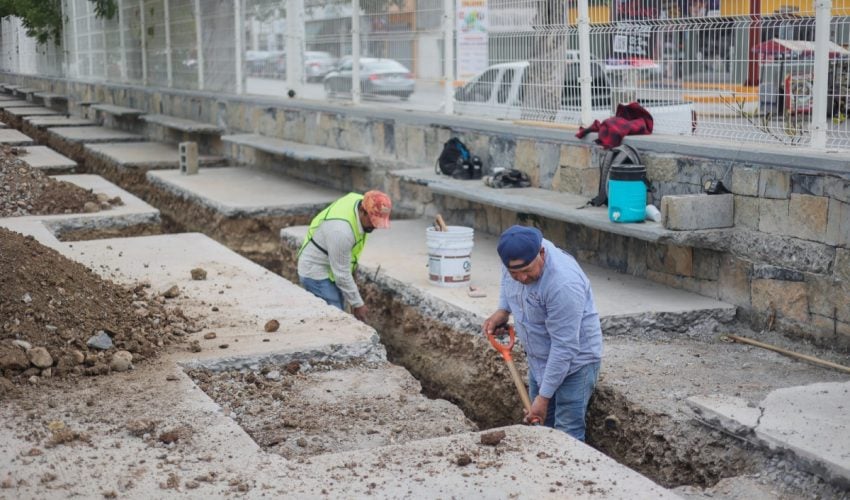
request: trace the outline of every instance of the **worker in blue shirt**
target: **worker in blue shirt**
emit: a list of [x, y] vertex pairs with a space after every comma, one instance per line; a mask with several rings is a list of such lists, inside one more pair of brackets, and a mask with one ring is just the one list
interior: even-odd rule
[[589, 280], [574, 258], [544, 238], [538, 229], [515, 225], [504, 231], [500, 238], [497, 249], [503, 264], [498, 310], [483, 323], [484, 334], [493, 333], [513, 315], [517, 336], [525, 349], [529, 366], [529, 394], [532, 401], [531, 412], [525, 416], [526, 423], [536, 420], [567, 433], [579, 440], [585, 440], [585, 418], [587, 407], [597, 381], [602, 357], [602, 335], [599, 317], [595, 307]]

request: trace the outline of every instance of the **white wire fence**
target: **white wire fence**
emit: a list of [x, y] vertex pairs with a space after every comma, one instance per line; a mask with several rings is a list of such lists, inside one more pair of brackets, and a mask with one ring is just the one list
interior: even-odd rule
[[526, 119], [588, 125], [592, 120], [610, 118], [618, 104], [638, 101], [655, 119], [655, 133], [692, 135], [742, 143], [760, 143], [819, 149], [850, 149], [850, 0], [346, 0], [118, 0], [118, 14], [113, 20], [97, 19], [90, 0], [61, 0], [65, 23], [61, 44], [38, 45], [26, 35], [18, 19], [0, 20], [0, 67], [3, 71], [196, 90], [298, 97], [510, 120]]

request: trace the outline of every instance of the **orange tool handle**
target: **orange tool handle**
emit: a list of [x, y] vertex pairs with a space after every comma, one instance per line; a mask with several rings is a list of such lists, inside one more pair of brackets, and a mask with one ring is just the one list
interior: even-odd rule
[[[531, 415], [531, 401], [512, 359], [511, 352], [516, 340], [515, 330], [512, 325], [504, 325], [498, 329], [504, 328], [508, 329], [509, 341], [506, 345], [497, 341], [494, 334], [487, 333], [488, 340], [491, 344], [502, 356], [506, 362], [511, 376], [527, 414]], [[531, 425], [541, 425], [539, 417], [535, 417], [530, 421]]]
[[502, 356], [508, 362], [512, 361], [511, 351], [515, 343], [515, 331], [513, 325], [503, 325], [496, 328], [497, 330], [505, 328], [508, 330], [509, 338], [508, 344], [503, 344], [496, 340], [495, 335], [490, 333], [486, 334], [490, 343]]

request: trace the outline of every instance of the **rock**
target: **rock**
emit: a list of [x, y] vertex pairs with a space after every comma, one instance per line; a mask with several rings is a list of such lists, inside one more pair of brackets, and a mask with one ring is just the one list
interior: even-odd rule
[[141, 437], [154, 431], [157, 425], [157, 421], [149, 420], [145, 419], [143, 420], [135, 420], [127, 422], [125, 427], [130, 434], [136, 437]]
[[230, 346], [229, 345], [225, 343], [226, 344], [222, 344], [218, 346], [221, 349], [226, 349]]
[[208, 340], [213, 339], [215, 339], [217, 336], [218, 335], [214, 332], [209, 332], [205, 334], [204, 334], [203, 338]]
[[13, 383], [8, 379], [4, 377], [0, 377], [0, 396], [10, 395], [15, 393], [16, 389]]
[[168, 299], [175, 298], [179, 296], [180, 294], [180, 290], [178, 286], [174, 285], [172, 286], [162, 293], [162, 296]]
[[285, 370], [290, 374], [294, 374], [299, 372], [300, 370], [300, 365], [301, 364], [296, 361], [292, 361], [285, 365]]
[[25, 352], [19, 348], [11, 345], [0, 345], [0, 372], [5, 372], [6, 370], [15, 371], [19, 371], [27, 369], [29, 366], [30, 362]]
[[619, 418], [615, 415], [612, 414], [605, 417], [604, 421], [604, 425], [607, 430], [614, 430], [618, 429], [621, 425]]
[[276, 381], [281, 379], [281, 375], [280, 371], [276, 370], [272, 370], [264, 376], [269, 380], [271, 380]]
[[199, 342], [195, 340], [190, 343], [190, 344], [188, 348], [190, 352], [201, 352], [202, 349]]
[[304, 447], [308, 446], [308, 444], [307, 440], [303, 437], [299, 437], [296, 441], [296, 444], [300, 447]]
[[39, 380], [39, 377], [35, 375], [33, 375], [29, 377], [28, 381], [29, 383], [34, 385], [38, 384]]
[[267, 322], [264, 327], [265, 331], [271, 333], [271, 332], [275, 332], [279, 329], [280, 325], [278, 321], [274, 319], [272, 319]]
[[188, 481], [184, 483], [184, 484], [187, 489], [195, 489], [199, 487], [200, 485], [197, 481], [191, 480]]
[[469, 465], [472, 461], [469, 455], [464, 453], [459, 455], [456, 458], [456, 463], [457, 465], [462, 467], [463, 466]]
[[207, 272], [202, 268], [195, 268], [190, 271], [192, 279], [195, 280], [206, 280], [207, 276]]
[[88, 339], [86, 345], [89, 347], [101, 350], [107, 350], [113, 347], [112, 339], [105, 331], [101, 330], [97, 334], [93, 336]]
[[109, 202], [110, 198], [110, 196], [104, 193], [97, 193], [96, 196], [98, 202], [101, 203], [105, 202]]
[[32, 299], [30, 294], [29, 293], [25, 293], [22, 297], [21, 299], [23, 303], [28, 304], [32, 302]]
[[32, 348], [32, 345], [28, 342], [21, 340], [14, 340], [13, 339], [12, 344], [26, 351]]
[[122, 372], [129, 370], [132, 364], [133, 357], [131, 353], [124, 350], [120, 350], [113, 354], [112, 359], [110, 363], [110, 367], [113, 371]]
[[78, 365], [83, 363], [85, 360], [85, 356], [81, 351], [77, 350], [72, 350], [71, 353], [74, 363]]
[[26, 351], [27, 356], [30, 362], [35, 366], [39, 368], [47, 368], [53, 366], [53, 359], [45, 347], [35, 347]]
[[91, 202], [86, 202], [83, 207], [83, 211], [86, 213], [93, 213], [98, 212], [100, 211], [100, 207], [98, 203], [93, 202], [89, 201]]
[[481, 434], [480, 439], [481, 444], [491, 446], [495, 446], [502, 442], [502, 440], [506, 437], [506, 433], [502, 430], [498, 430]]

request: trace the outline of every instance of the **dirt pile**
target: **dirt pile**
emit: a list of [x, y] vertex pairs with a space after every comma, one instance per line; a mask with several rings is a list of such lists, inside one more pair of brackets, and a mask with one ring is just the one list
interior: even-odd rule
[[185, 316], [179, 308], [167, 306], [165, 296], [148, 296], [145, 283], [128, 290], [103, 279], [87, 268], [38, 243], [34, 238], [0, 228], [0, 376], [0, 395], [16, 381], [27, 380], [36, 384], [42, 377], [61, 376], [70, 374], [97, 375], [130, 369], [133, 364], [156, 356], [165, 346], [181, 341], [184, 335], [201, 330], [195, 321]]
[[102, 194], [97, 195], [76, 185], [63, 181], [58, 181], [27, 165], [21, 159], [21, 155], [26, 154], [23, 150], [3, 145], [0, 149], [0, 217], [35, 215], [45, 215], [69, 213], [96, 212], [117, 205], [123, 204], [119, 197], [110, 198]]

